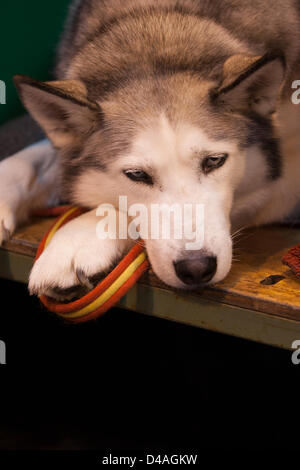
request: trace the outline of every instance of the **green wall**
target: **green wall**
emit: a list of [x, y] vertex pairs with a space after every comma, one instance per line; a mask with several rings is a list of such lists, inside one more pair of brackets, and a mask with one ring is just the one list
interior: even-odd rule
[[62, 31], [63, 23], [67, 13], [70, 0], [0, 0], [0, 80], [6, 84], [6, 104], [0, 104], [0, 124], [25, 112], [23, 107], [18, 97], [11, 78], [16, 74], [26, 74], [38, 79], [45, 80], [51, 77], [51, 73], [53, 69], [56, 47]]

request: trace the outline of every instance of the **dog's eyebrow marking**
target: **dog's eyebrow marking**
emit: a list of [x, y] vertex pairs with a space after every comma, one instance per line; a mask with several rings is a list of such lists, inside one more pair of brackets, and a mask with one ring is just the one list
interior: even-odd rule
[[[214, 152], [207, 150], [199, 149], [195, 147], [191, 147], [192, 157], [195, 158], [204, 158], [208, 156], [208, 155], [212, 155]], [[215, 153], [217, 153], [216, 151]]]
[[203, 159], [207, 157], [209, 157], [220, 156], [224, 154], [228, 154], [228, 153], [225, 149], [224, 151], [214, 150], [199, 150], [191, 149], [192, 151], [192, 158], [198, 158]]

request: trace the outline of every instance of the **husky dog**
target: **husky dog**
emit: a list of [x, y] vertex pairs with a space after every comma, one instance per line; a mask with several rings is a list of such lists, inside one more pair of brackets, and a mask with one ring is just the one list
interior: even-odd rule
[[96, 207], [102, 203], [117, 204], [119, 195], [127, 196], [128, 204], [141, 203], [148, 207], [152, 204], [201, 203], [205, 206], [204, 244], [202, 250], [189, 252], [184, 249], [185, 240], [146, 240], [146, 247], [154, 272], [168, 285], [179, 288], [193, 287], [222, 280], [230, 270], [232, 261], [232, 228], [282, 221], [292, 213], [300, 199], [299, 110], [291, 101], [293, 80], [300, 79], [300, 11], [299, 0], [113, 0], [76, 0], [72, 6], [58, 54], [55, 82], [40, 82], [26, 76], [15, 76], [15, 82], [24, 105], [45, 132], [47, 139], [14, 155], [0, 164], [0, 244], [33, 209], [63, 200], [84, 206], [90, 210], [60, 230], [35, 265], [30, 276], [29, 288], [32, 293], [64, 296], [82, 283], [88, 289], [95, 274], [106, 271], [132, 244], [133, 240], [99, 240], [96, 235]]

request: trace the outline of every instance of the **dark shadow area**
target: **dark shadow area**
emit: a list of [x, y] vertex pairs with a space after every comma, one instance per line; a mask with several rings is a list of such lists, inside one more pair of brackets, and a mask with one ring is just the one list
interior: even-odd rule
[[0, 449], [96, 449], [100, 450], [127, 449], [143, 450], [158, 449], [217, 449], [298, 447], [298, 434], [293, 431], [297, 429], [300, 366], [292, 365], [289, 352], [202, 330], [117, 309], [94, 322], [75, 326], [66, 324], [41, 308], [37, 299], [29, 297], [26, 286], [1, 280], [0, 285], [2, 300], [0, 322], [0, 339], [6, 342], [7, 364], [0, 366], [1, 400]]

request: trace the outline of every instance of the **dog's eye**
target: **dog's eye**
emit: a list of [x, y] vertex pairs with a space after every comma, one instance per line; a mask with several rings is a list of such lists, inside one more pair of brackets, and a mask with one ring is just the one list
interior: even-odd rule
[[228, 154], [221, 154], [219, 155], [212, 155], [205, 158], [204, 159], [202, 163], [202, 168], [204, 172], [206, 174], [216, 169], [221, 167], [224, 164], [228, 157]]
[[133, 181], [138, 182], [140, 182], [149, 185], [153, 185], [153, 180], [151, 176], [144, 171], [143, 170], [135, 169], [131, 169], [129, 170], [124, 170], [123, 172], [125, 175], [126, 176]]

